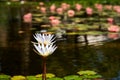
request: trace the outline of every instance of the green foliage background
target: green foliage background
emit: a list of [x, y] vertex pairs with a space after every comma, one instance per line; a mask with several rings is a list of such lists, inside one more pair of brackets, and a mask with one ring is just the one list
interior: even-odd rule
[[[34, 1], [39, 2], [47, 2], [45, 3], [50, 4], [54, 3], [59, 4], [63, 2], [65, 2], [71, 4], [71, 5], [75, 3], [80, 3], [86, 6], [87, 4], [87, 6], [90, 5], [91, 6], [95, 3], [108, 4], [116, 5], [120, 5], [120, 1], [118, 0], [25, 0], [31, 2], [36, 2]], [[8, 1], [13, 1], [11, 0], [0, 0], [0, 3]]]
[[[119, 5], [120, 3], [120, 1], [118, 0], [42, 0], [46, 2], [47, 1], [49, 1], [51, 3], [57, 3], [66, 2], [72, 4], [76, 3], [80, 3], [86, 5], [93, 5], [95, 3], [110, 4], [115, 5], [115, 4]], [[38, 0], [38, 1], [39, 1], [40, 0]]]

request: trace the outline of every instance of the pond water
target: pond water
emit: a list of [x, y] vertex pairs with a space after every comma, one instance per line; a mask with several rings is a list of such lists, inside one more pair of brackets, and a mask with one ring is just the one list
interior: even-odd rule
[[[79, 71], [82, 70], [95, 70], [105, 78], [112, 78], [116, 77], [116, 78], [120, 76], [120, 63], [119, 65], [120, 57], [120, 39], [113, 38], [115, 39], [113, 40], [109, 39], [110, 40], [103, 43], [99, 43], [91, 45], [86, 44], [76, 43], [74, 40], [74, 36], [68, 36], [68, 38], [67, 40], [57, 41], [56, 43], [58, 47], [56, 51], [51, 55], [48, 57], [47, 62], [47, 72], [56, 74], [56, 75], [61, 77], [66, 75], [75, 74]], [[33, 27], [32, 27], [28, 24], [21, 24], [20, 15], [18, 14], [17, 15], [14, 13], [20, 13], [19, 12], [19, 10], [13, 13], [11, 12], [12, 15], [7, 15], [8, 12], [4, 10], [2, 10], [2, 15], [0, 19], [0, 44], [0, 73], [2, 73], [10, 75], [33, 75], [40, 74], [42, 71], [41, 66], [42, 62], [41, 57], [36, 54], [33, 50], [33, 45], [32, 47], [31, 41], [34, 41], [33, 36], [31, 35], [33, 35], [35, 31]], [[17, 16], [15, 17], [11, 17], [14, 15], [15, 15]], [[108, 36], [106, 36], [107, 40], [108, 38]]]

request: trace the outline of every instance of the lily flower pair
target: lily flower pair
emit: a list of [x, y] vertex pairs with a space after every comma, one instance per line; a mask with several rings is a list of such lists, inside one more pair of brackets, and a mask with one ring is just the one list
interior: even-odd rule
[[36, 33], [37, 34], [33, 35], [35, 39], [37, 42], [32, 42], [36, 50], [34, 51], [39, 55], [40, 55], [44, 57], [46, 57], [50, 55], [55, 51], [57, 47], [54, 43], [55, 43], [55, 39], [54, 35], [50, 34], [46, 34]]

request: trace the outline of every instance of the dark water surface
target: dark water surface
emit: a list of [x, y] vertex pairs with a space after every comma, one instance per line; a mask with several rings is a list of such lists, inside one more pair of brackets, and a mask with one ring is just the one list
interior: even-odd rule
[[[80, 43], [74, 43], [74, 41], [72, 41], [72, 38], [68, 38], [70, 39], [66, 41], [57, 41], [57, 43], [56, 43], [58, 47], [56, 51], [51, 55], [48, 57], [47, 62], [47, 72], [49, 73], [53, 73], [60, 77], [71, 74], [75, 74], [80, 70], [94, 70], [96, 71], [104, 77], [107, 78], [111, 78], [120, 76], [120, 39], [104, 43], [101, 45], [83, 45]], [[2, 15], [0, 19], [1, 23], [0, 21], [0, 73], [2, 73], [12, 75], [21, 75], [19, 74], [26, 75], [34, 75], [38, 74], [42, 72], [41, 68], [42, 60], [41, 62], [41, 57], [36, 54], [33, 50], [33, 45], [32, 47], [31, 41], [33, 41], [34, 40], [32, 34], [35, 32], [31, 26], [27, 24], [20, 24], [22, 23], [20, 19], [19, 20], [20, 17], [19, 10], [13, 13], [11, 11], [11, 14], [16, 15], [16, 17], [12, 17], [12, 15], [7, 15], [7, 14], [9, 10], [5, 11], [6, 10], [1, 10], [0, 12], [2, 12]], [[4, 21], [1, 20], [5, 19], [4, 20]]]

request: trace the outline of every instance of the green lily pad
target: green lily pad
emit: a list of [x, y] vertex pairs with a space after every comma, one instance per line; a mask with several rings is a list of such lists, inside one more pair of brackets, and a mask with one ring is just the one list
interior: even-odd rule
[[98, 74], [94, 71], [88, 70], [84, 70], [86, 71], [82, 71], [76, 72], [84, 79], [90, 79], [101, 78], [102, 76]]
[[34, 76], [26, 76], [27, 80], [36, 80], [36, 77]]
[[9, 80], [10, 78], [10, 76], [8, 75], [3, 75], [5, 74], [1, 75], [0, 76], [0, 80]]
[[86, 75], [80, 76], [84, 79], [92, 79], [101, 78], [103, 76], [99, 75], [95, 74], [97, 75]]
[[65, 76], [64, 79], [67, 80], [78, 80], [79, 77], [79, 80], [82, 80], [82, 78], [81, 78], [77, 75], [68, 75], [70, 76]]
[[10, 79], [13, 80], [25, 80], [26, 78], [26, 77], [21, 75], [18, 75], [14, 76]]
[[79, 33], [73, 32], [70, 32], [65, 34], [69, 35], [77, 35]]
[[37, 17], [44, 16], [42, 14], [34, 14], [32, 15]]
[[[55, 75], [51, 73], [47, 73], [46, 76], [47, 78], [51, 78], [55, 77]], [[42, 74], [39, 74], [34, 77], [38, 78], [41, 78], [42, 76]]]
[[50, 78], [47, 80], [62, 80], [64, 79], [57, 77], [53, 77], [55, 78]]
[[90, 35], [96, 35], [105, 34], [107, 32], [95, 31], [87, 31], [89, 32], [85, 32], [85, 34]]
[[38, 22], [42, 22], [43, 20], [40, 18], [34, 18], [34, 20]]
[[94, 75], [98, 74], [94, 71], [88, 70], [84, 70], [86, 71], [82, 71], [76, 72], [80, 75]]

